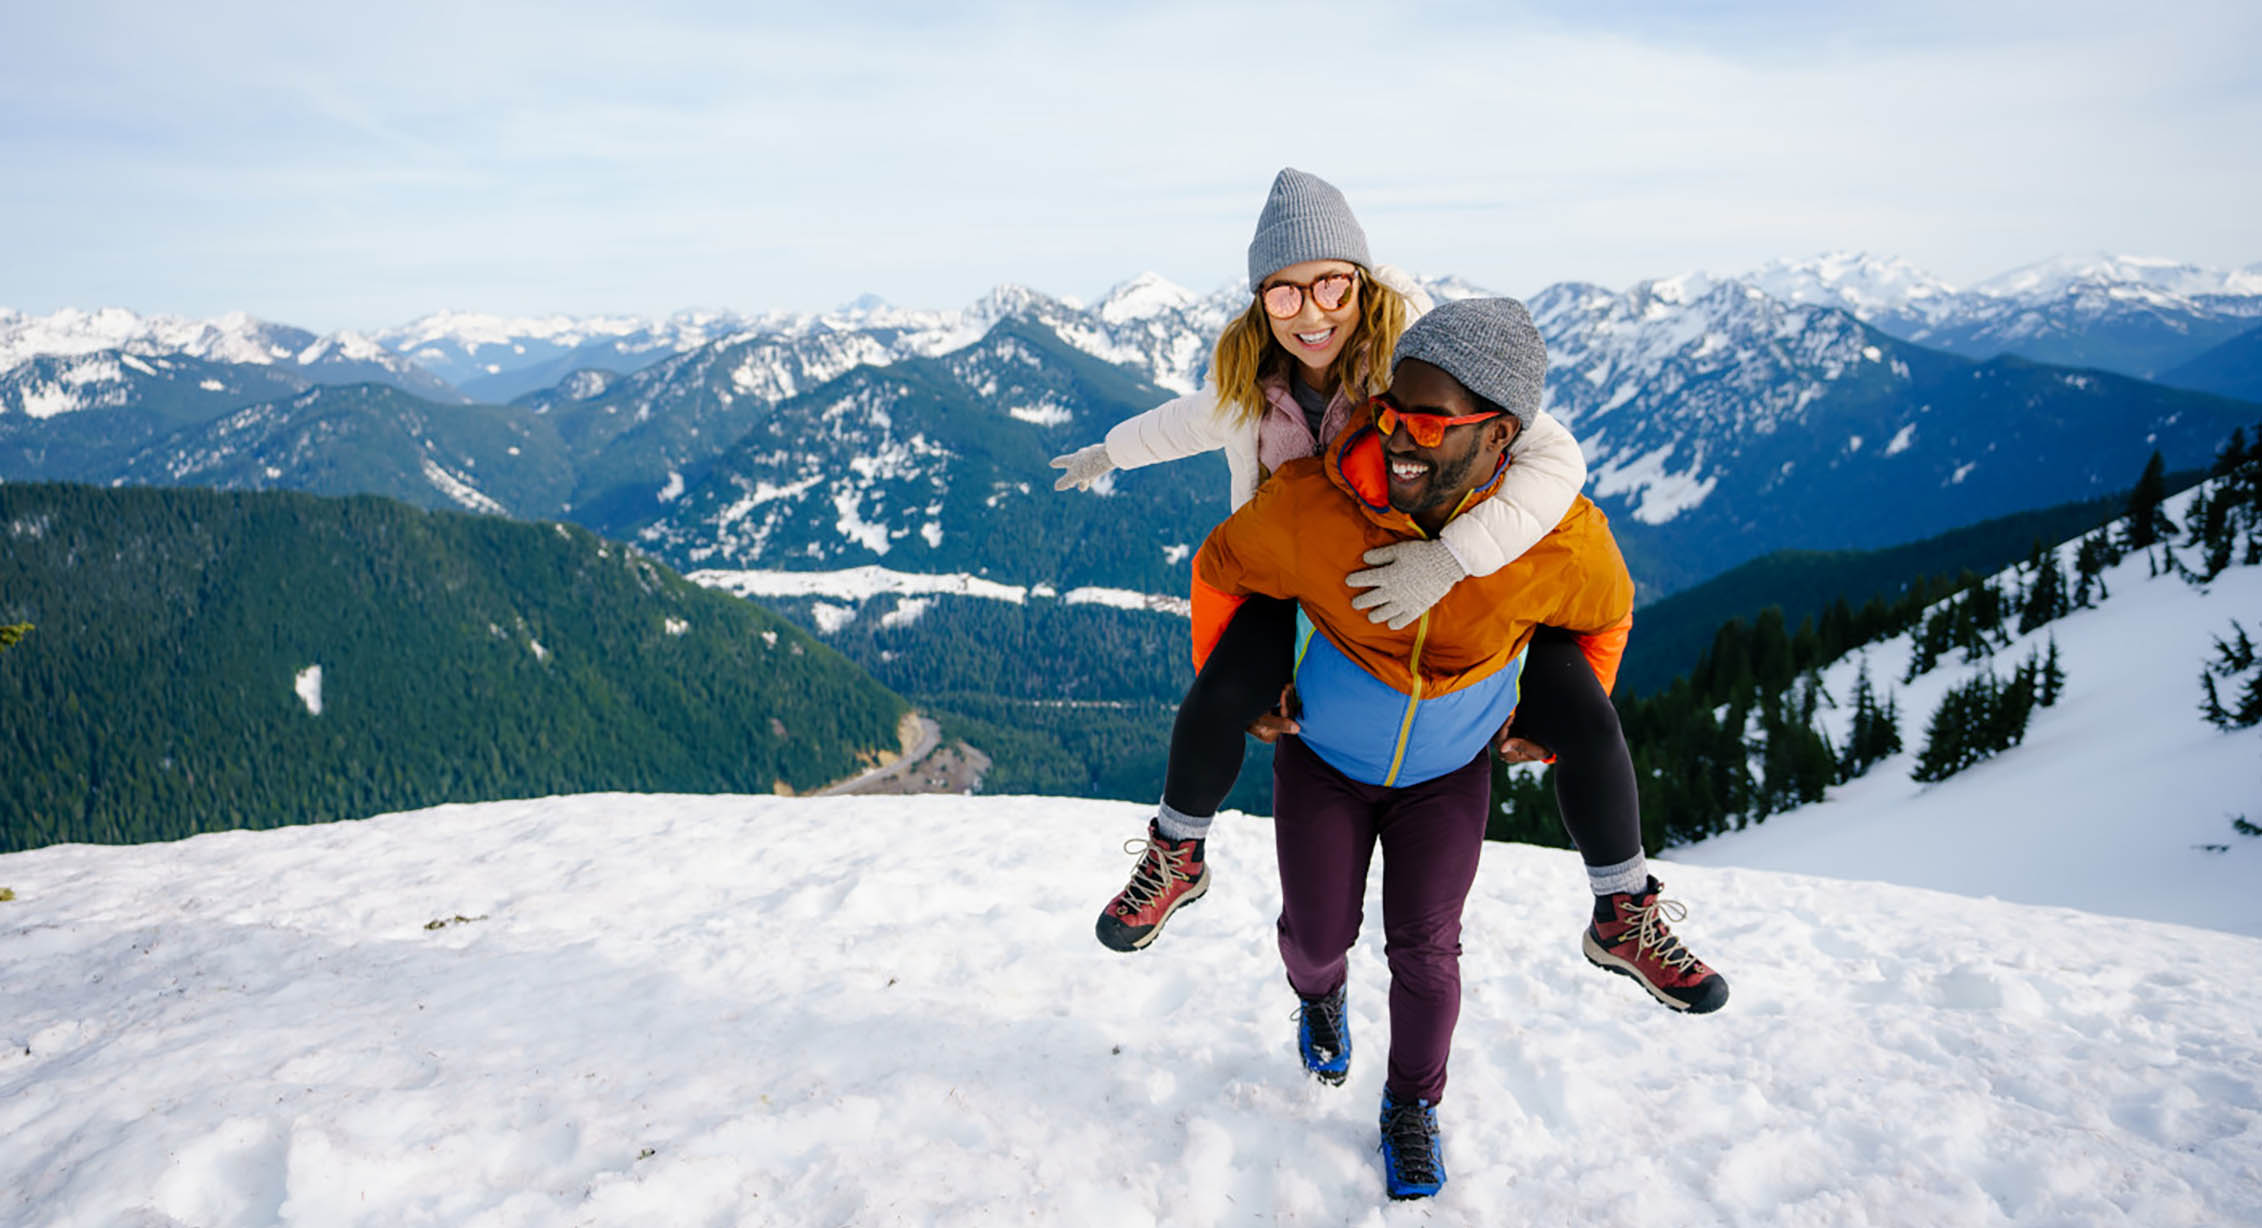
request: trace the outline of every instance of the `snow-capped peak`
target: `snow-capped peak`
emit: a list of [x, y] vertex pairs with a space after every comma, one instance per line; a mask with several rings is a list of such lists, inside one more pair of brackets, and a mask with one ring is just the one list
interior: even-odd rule
[[1145, 272], [1111, 289], [1095, 309], [1103, 321], [1114, 325], [1185, 309], [1196, 301], [1191, 292], [1151, 272]]
[[1834, 251], [1796, 260], [1785, 259], [1768, 262], [1741, 278], [1773, 296], [1789, 302], [1840, 308], [1861, 317], [1900, 312], [1921, 312], [1925, 306], [1953, 297], [1958, 288], [1898, 257], [1881, 257], [1862, 252]]
[[236, 311], [208, 321], [175, 316], [144, 316], [122, 308], [111, 307], [90, 311], [66, 307], [41, 317], [12, 313], [0, 315], [0, 371], [42, 356], [74, 356], [112, 349], [146, 356], [175, 353], [212, 361], [264, 364], [290, 360], [309, 336], [301, 330], [268, 323]]
[[296, 361], [303, 365], [309, 365], [328, 359], [340, 359], [348, 361], [370, 361], [382, 363], [398, 360], [398, 355], [365, 334], [348, 330], [324, 337], [307, 346], [296, 355]]
[[2099, 254], [2085, 257], [2062, 256], [2018, 268], [1979, 283], [1974, 290], [1996, 297], [2031, 302], [2055, 299], [2083, 286], [2135, 285], [2178, 297], [2262, 294], [2262, 271], [2253, 267], [2229, 271], [2215, 270], [2163, 258]]
[[1720, 283], [1703, 271], [1694, 271], [1675, 276], [1641, 281], [1630, 289], [1627, 297], [1643, 318], [1653, 319], [1674, 313], [1710, 295]]
[[1436, 303], [1441, 303], [1466, 299], [1499, 297], [1497, 292], [1454, 275], [1448, 275], [1437, 278], [1418, 278], [1419, 282]]

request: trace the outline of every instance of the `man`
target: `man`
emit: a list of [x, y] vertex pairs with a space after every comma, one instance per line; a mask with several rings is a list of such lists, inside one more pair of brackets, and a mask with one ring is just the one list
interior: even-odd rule
[[[1507, 446], [1540, 404], [1545, 351], [1524, 307], [1511, 299], [1449, 302], [1410, 327], [1398, 344], [1391, 388], [1321, 456], [1288, 463], [1209, 538], [1195, 561], [1196, 655], [1205, 655], [1240, 600], [1255, 593], [1299, 602], [1294, 690], [1301, 704], [1275, 756], [1275, 829], [1283, 898], [1278, 937], [1289, 981], [1300, 998], [1300, 1052], [1313, 1075], [1337, 1084], [1348, 1074], [1349, 1046], [1343, 1003], [1348, 951], [1359, 930], [1364, 884], [1375, 845], [1384, 849], [1383, 912], [1389, 968], [1391, 1041], [1380, 1125], [1388, 1185], [1393, 1198], [1432, 1195], [1444, 1182], [1435, 1114], [1459, 1003], [1459, 924], [1482, 844], [1490, 786], [1489, 753], [1515, 713], [1524, 648], [1542, 624], [1569, 630], [1607, 691], [1631, 623], [1633, 586], [1601, 512], [1582, 497], [1540, 543], [1498, 572], [1459, 583], [1415, 622], [1396, 628], [1370, 620], [1341, 579], [1368, 551], [1437, 535], [1447, 522], [1494, 494], [1505, 472]], [[1660, 959], [1693, 1010], [1714, 1010], [1726, 996], [1725, 981], [1690, 957], [1651, 914], [1639, 935], [1624, 917], [1588, 931], [1588, 957]], [[1656, 884], [1650, 879], [1645, 905], [1654, 913]]]

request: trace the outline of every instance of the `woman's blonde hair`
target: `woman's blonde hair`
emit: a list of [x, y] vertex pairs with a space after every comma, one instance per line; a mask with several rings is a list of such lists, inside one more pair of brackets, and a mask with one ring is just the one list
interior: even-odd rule
[[[1267, 408], [1261, 382], [1274, 376], [1290, 377], [1293, 357], [1277, 342], [1260, 296], [1254, 295], [1248, 309], [1225, 326], [1212, 353], [1211, 381], [1219, 391], [1221, 408], [1231, 410], [1235, 424], [1244, 425], [1261, 417]], [[1361, 268], [1359, 272], [1359, 312], [1353, 335], [1337, 357], [1330, 372], [1345, 395], [1355, 403], [1386, 389], [1389, 385], [1391, 360], [1397, 342], [1410, 320], [1405, 298]]]

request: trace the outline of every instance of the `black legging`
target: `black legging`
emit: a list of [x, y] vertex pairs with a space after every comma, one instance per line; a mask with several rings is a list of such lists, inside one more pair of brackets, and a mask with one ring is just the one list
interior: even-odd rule
[[[1641, 852], [1636, 778], [1616, 713], [1571, 633], [1545, 626], [1536, 633], [1526, 653], [1513, 732], [1550, 750], [1556, 757], [1556, 794], [1567, 830], [1588, 866], [1613, 866]], [[1289, 601], [1253, 595], [1238, 609], [1182, 702], [1174, 723], [1163, 802], [1179, 813], [1198, 818], [1214, 815], [1235, 781], [1245, 756], [1243, 733], [1249, 723], [1274, 707], [1292, 672], [1296, 604]]]

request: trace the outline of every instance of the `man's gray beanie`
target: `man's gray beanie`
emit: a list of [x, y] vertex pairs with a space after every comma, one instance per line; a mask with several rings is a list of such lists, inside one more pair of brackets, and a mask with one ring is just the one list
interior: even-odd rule
[[1414, 358], [1444, 370], [1468, 390], [1504, 408], [1518, 420], [1519, 428], [1528, 428], [1542, 404], [1547, 363], [1544, 344], [1523, 303], [1509, 298], [1472, 298], [1442, 303], [1408, 327], [1397, 343], [1392, 366]]
[[1249, 286], [1254, 293], [1268, 277], [1291, 265], [1314, 260], [1345, 260], [1371, 269], [1366, 237], [1340, 191], [1321, 178], [1292, 168], [1284, 168], [1277, 174], [1248, 250]]

